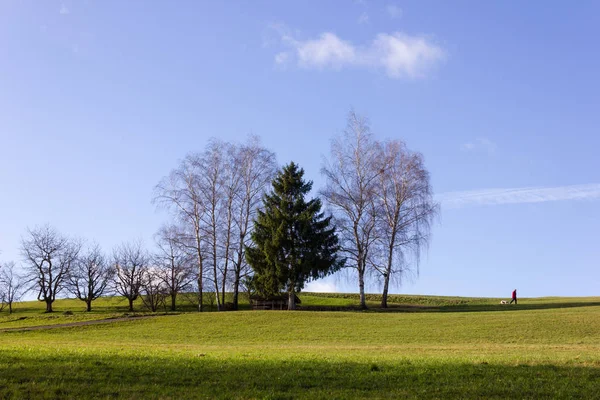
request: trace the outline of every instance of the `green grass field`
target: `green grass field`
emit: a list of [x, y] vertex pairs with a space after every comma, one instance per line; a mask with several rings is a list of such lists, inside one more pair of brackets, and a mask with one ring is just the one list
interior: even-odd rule
[[[394, 296], [391, 310], [352, 311], [358, 303], [357, 295], [329, 294], [302, 294], [303, 310], [339, 310], [335, 311], [253, 311], [196, 313], [190, 311], [129, 320], [107, 324], [32, 331], [1, 331], [8, 328], [55, 324], [125, 316], [127, 303], [117, 298], [103, 299], [96, 304], [96, 311], [86, 314], [82, 303], [74, 300], [57, 300], [55, 315], [42, 314], [42, 305], [34, 302], [18, 304], [13, 315], [0, 312], [0, 398], [173, 398], [254, 398], [277, 399], [314, 398], [531, 398], [600, 398], [600, 298], [555, 298], [521, 299], [518, 305], [499, 305], [499, 299], [485, 299], [427, 296]], [[376, 307], [377, 296], [369, 296], [369, 304]], [[192, 306], [184, 304], [184, 311]]]

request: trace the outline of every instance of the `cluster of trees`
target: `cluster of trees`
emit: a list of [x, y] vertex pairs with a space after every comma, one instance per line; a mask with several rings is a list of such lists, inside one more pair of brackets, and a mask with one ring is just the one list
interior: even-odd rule
[[205, 291], [214, 294], [217, 310], [225, 309], [225, 293], [229, 287], [233, 293], [233, 300], [229, 307], [237, 310], [240, 290], [244, 288], [251, 272], [245, 256], [257, 211], [261, 206], [261, 202], [277, 170], [275, 154], [262, 146], [257, 137], [251, 137], [245, 144], [237, 145], [212, 139], [203, 152], [191, 153], [156, 186], [154, 200], [157, 205], [169, 210], [173, 218], [173, 245], [187, 254], [193, 255], [199, 311], [203, 309]]
[[326, 179], [326, 185], [320, 192], [333, 214], [340, 238], [342, 254], [347, 258], [347, 266], [355, 269], [358, 280], [361, 307], [366, 308], [365, 283], [367, 276], [373, 276], [383, 282], [382, 307], [386, 309], [388, 293], [391, 281], [400, 281], [405, 274], [418, 271], [420, 250], [427, 245], [430, 237], [431, 224], [439, 209], [439, 205], [434, 202], [429, 176], [421, 154], [409, 150], [403, 141], [398, 140], [378, 141], [373, 135], [366, 119], [350, 112], [344, 133], [332, 141], [330, 158], [323, 164], [322, 173]]
[[139, 298], [149, 310], [156, 311], [162, 306], [167, 307], [166, 301], [170, 297], [170, 308], [175, 311], [177, 294], [192, 290], [193, 274], [189, 264], [189, 257], [173, 245], [172, 232], [165, 228], [160, 230], [156, 235], [157, 251], [152, 254], [145, 250], [141, 242], [124, 243], [116, 248], [108, 258], [97, 244], [85, 245], [83, 240], [65, 236], [49, 225], [29, 229], [21, 242], [21, 249], [25, 264], [23, 273], [17, 274], [14, 262], [6, 264], [0, 267], [0, 299], [3, 307], [8, 306], [11, 313], [13, 302], [18, 301], [28, 290], [37, 293], [37, 299], [45, 303], [47, 312], [53, 312], [53, 304], [58, 296], [69, 294], [86, 303], [87, 312], [92, 310], [92, 302], [104, 295], [117, 294], [126, 298], [129, 303], [129, 310], [134, 311], [133, 302]]
[[[21, 247], [25, 265], [24, 276], [17, 276], [14, 264], [5, 264], [0, 271], [0, 300], [10, 308], [26, 289], [37, 291], [39, 300], [45, 302], [48, 313], [58, 295], [68, 292], [85, 302], [89, 311], [95, 299], [110, 292], [128, 298], [130, 311], [138, 297], [152, 312], [169, 302], [171, 309], [175, 309], [178, 293], [195, 293], [199, 311], [203, 310], [205, 292], [211, 295], [218, 309], [238, 309], [239, 291], [248, 290], [263, 298], [287, 293], [289, 309], [295, 308], [294, 297], [309, 280], [321, 278], [344, 268], [354, 269], [358, 278], [361, 306], [366, 308], [365, 284], [369, 278], [379, 280], [383, 287], [382, 307], [387, 307], [387, 296], [391, 283], [400, 281], [407, 272], [418, 272], [420, 250], [428, 244], [432, 220], [438, 212], [438, 205], [434, 202], [429, 177], [421, 154], [411, 151], [399, 140], [379, 141], [373, 135], [365, 119], [351, 112], [344, 133], [332, 141], [330, 157], [325, 160], [322, 171], [326, 181], [317, 198], [308, 199], [313, 183], [304, 179], [304, 170], [292, 162], [278, 171], [275, 154], [262, 146], [258, 138], [250, 137], [243, 145], [211, 140], [202, 152], [190, 153], [155, 188], [153, 203], [170, 212], [171, 221], [156, 233], [156, 250], [152, 255], [138, 242], [122, 244], [108, 258], [97, 245], [85, 246], [82, 240], [65, 237], [49, 226], [28, 230]], [[226, 303], [226, 292], [233, 292], [232, 302]], [[323, 213], [322, 197], [328, 216]]]

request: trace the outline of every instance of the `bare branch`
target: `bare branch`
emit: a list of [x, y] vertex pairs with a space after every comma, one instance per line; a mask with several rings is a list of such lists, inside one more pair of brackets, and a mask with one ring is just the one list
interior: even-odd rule
[[113, 267], [115, 271], [115, 278], [114, 280], [116, 292], [126, 298], [129, 303], [129, 311], [134, 311], [133, 302], [139, 297], [143, 280], [144, 274], [148, 268], [149, 258], [140, 241], [122, 244], [113, 251]]
[[38, 300], [46, 302], [46, 312], [52, 312], [52, 305], [58, 295], [66, 288], [70, 271], [77, 258], [82, 246], [81, 241], [67, 238], [48, 225], [28, 229], [26, 237], [21, 240], [21, 249], [24, 260], [27, 264], [26, 273], [29, 282], [38, 292]]
[[86, 310], [91, 311], [93, 301], [99, 298], [107, 292], [109, 283], [113, 281], [115, 270], [108, 263], [98, 244], [93, 244], [81, 255], [77, 259], [68, 277], [69, 289], [77, 298], [86, 303]]

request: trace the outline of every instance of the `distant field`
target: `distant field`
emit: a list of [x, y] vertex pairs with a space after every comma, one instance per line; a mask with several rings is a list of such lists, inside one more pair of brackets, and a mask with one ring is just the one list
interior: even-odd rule
[[[108, 324], [24, 332], [0, 332], [0, 398], [255, 398], [278, 399], [309, 398], [583, 398], [600, 398], [600, 298], [555, 298], [521, 299], [518, 306], [500, 305], [498, 299], [427, 296], [394, 296], [392, 311], [371, 310], [366, 312], [306, 311], [247, 311], [216, 313], [183, 312]], [[99, 300], [93, 313], [83, 313], [83, 303], [72, 300], [57, 301], [55, 315], [42, 314], [42, 306], [34, 302], [17, 305], [15, 314], [0, 313], [0, 329], [119, 317], [126, 315], [126, 303], [117, 297]], [[308, 293], [300, 296], [304, 309], [328, 309], [351, 310], [359, 304], [357, 295]], [[369, 296], [369, 305], [378, 305], [378, 296]], [[184, 304], [184, 310], [193, 308], [191, 304]], [[74, 315], [62, 315], [69, 310]]]

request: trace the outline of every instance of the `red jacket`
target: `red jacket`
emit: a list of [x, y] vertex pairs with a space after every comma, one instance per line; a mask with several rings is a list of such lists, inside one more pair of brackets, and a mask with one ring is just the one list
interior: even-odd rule
[[517, 293], [516, 288], [512, 293], [512, 299], [516, 299], [517, 295]]

